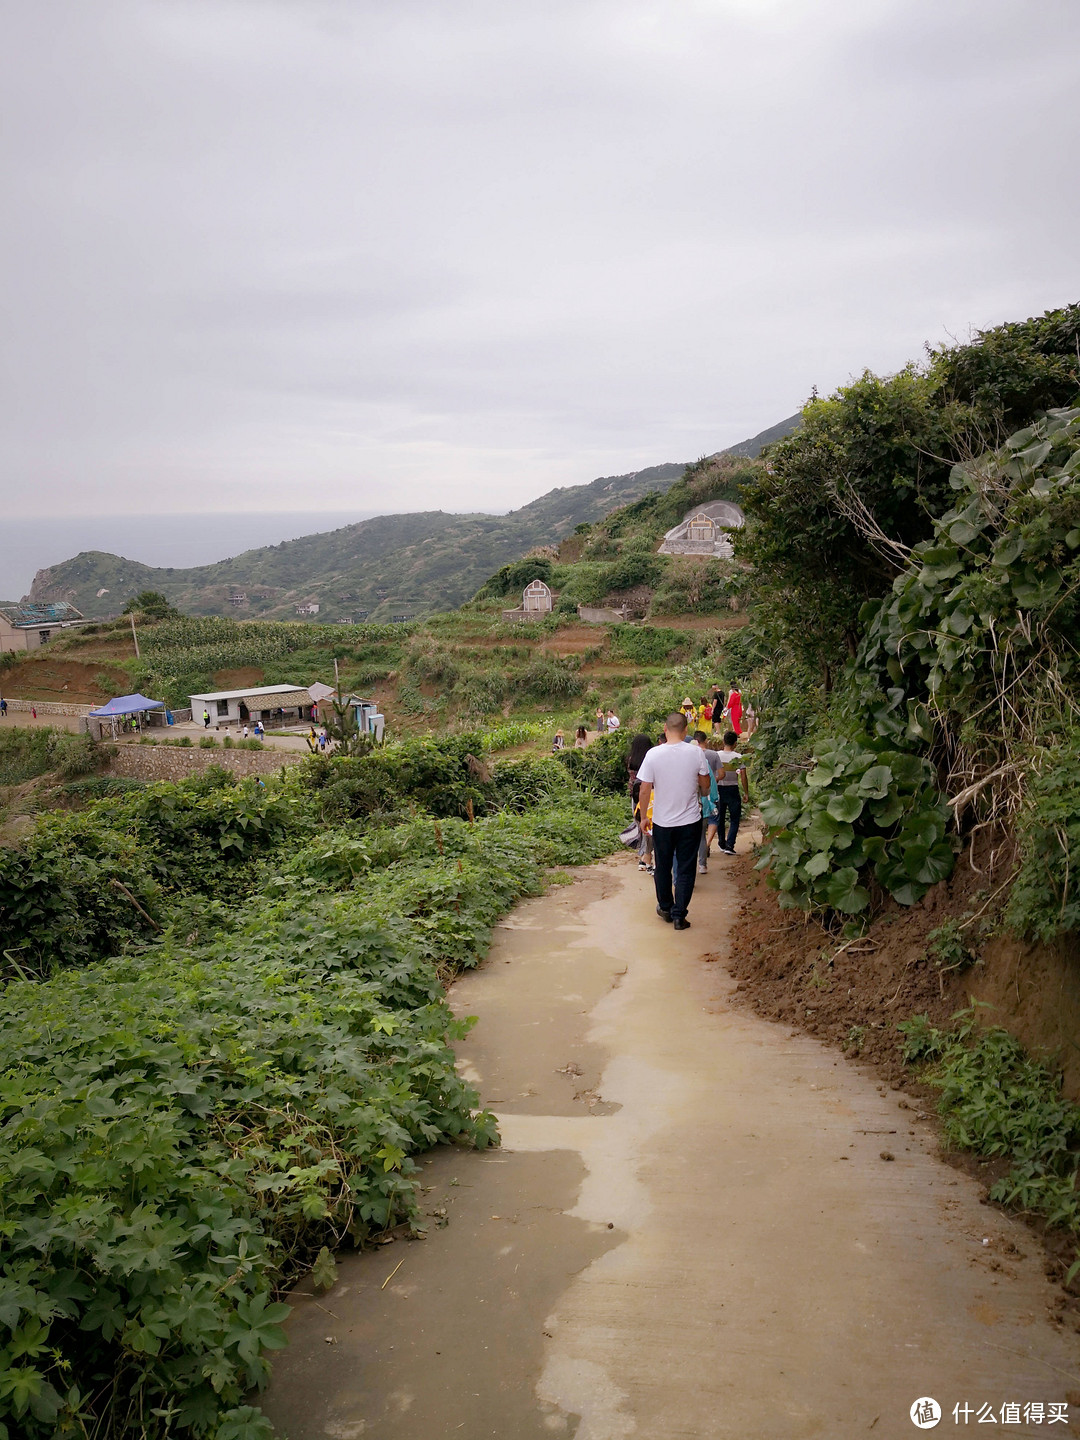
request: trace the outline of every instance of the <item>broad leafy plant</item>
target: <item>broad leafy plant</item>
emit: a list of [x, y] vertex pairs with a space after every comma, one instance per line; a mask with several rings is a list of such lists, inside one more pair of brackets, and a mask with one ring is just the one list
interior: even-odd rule
[[[585, 862], [613, 850], [626, 812], [618, 799], [591, 797], [556, 759], [469, 766], [478, 738], [465, 735], [350, 759], [311, 760], [264, 789], [220, 778], [159, 787], [44, 824], [5, 874], [25, 943], [10, 952], [0, 1043], [0, 1440], [43, 1440], [54, 1435], [265, 1440], [271, 1428], [247, 1398], [266, 1381], [270, 1357], [284, 1342], [282, 1292], [306, 1271], [317, 1286], [334, 1283], [332, 1251], [402, 1221], [419, 1225], [414, 1154], [437, 1143], [491, 1144], [495, 1125], [456, 1073], [451, 1041], [464, 1032], [444, 1001], [444, 979], [483, 958], [494, 923], [518, 897], [542, 890], [547, 866]], [[345, 774], [354, 782], [369, 768], [408, 820], [395, 825], [366, 812], [362, 824], [327, 825], [321, 806]], [[475, 796], [492, 813], [472, 823], [445, 813]], [[208, 874], [187, 856], [205, 843], [218, 857]], [[60, 957], [51, 978], [32, 981], [49, 946]]]
[[818, 745], [810, 772], [762, 805], [762, 815], [771, 829], [758, 868], [768, 867], [770, 882], [779, 890], [781, 905], [834, 910], [852, 916], [871, 905], [871, 880], [905, 906], [918, 901], [930, 886], [950, 874], [954, 861], [953, 848], [946, 836], [949, 812], [935, 786], [932, 768], [924, 759], [892, 748], [874, 736], [854, 739], [831, 739]]

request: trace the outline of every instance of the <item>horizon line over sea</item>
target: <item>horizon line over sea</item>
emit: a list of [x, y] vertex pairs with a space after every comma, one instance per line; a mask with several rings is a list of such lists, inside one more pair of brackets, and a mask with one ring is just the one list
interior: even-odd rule
[[376, 510], [182, 513], [149, 515], [41, 516], [6, 519], [0, 527], [0, 602], [18, 601], [27, 594], [37, 571], [62, 562], [85, 550], [102, 551], [151, 566], [184, 568], [220, 561], [256, 548], [340, 528], [387, 512]]

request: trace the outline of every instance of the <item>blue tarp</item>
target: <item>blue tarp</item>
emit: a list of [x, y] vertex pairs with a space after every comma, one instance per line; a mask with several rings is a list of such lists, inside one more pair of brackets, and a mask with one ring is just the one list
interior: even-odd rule
[[90, 716], [96, 718], [116, 717], [165, 708], [164, 702], [149, 699], [141, 694], [135, 694], [113, 698], [102, 707], [89, 711]]

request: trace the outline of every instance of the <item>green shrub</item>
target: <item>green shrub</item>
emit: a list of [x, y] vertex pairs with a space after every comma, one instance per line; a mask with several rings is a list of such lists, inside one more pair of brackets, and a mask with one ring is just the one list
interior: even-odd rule
[[657, 626], [645, 626], [630, 624], [618, 624], [611, 627], [611, 653], [613, 657], [629, 660], [641, 665], [652, 665], [676, 659], [686, 649], [687, 637], [683, 632]]
[[992, 768], [1017, 744], [1043, 743], [1073, 717], [1069, 696], [1079, 674], [1074, 639], [1080, 624], [1080, 408], [1055, 411], [1009, 438], [1002, 450], [953, 468], [949, 480], [958, 502], [933, 522], [933, 537], [915, 546], [910, 561], [885, 600], [865, 605], [861, 616], [867, 632], [858, 654], [858, 670], [876, 678], [877, 694], [868, 695], [875, 733], [892, 741], [933, 742], [946, 750], [959, 750], [970, 766]]
[[627, 732], [619, 731], [599, 736], [584, 749], [566, 749], [558, 753], [556, 760], [567, 767], [577, 783], [597, 791], [626, 795], [628, 778], [626, 759], [629, 749], [629, 738]]
[[463, 676], [454, 694], [464, 714], [472, 717], [483, 718], [500, 712], [511, 689], [509, 679], [505, 674], [492, 671], [470, 671]]
[[119, 796], [143, 789], [145, 782], [127, 777], [111, 776], [95, 776], [66, 782], [61, 788], [64, 795], [86, 801]]
[[973, 1008], [957, 1015], [958, 1028], [945, 1033], [931, 1026], [924, 1015], [898, 1026], [905, 1038], [904, 1059], [929, 1065], [922, 1078], [941, 1092], [939, 1108], [950, 1144], [986, 1156], [1008, 1158], [1012, 1170], [992, 1186], [990, 1198], [1043, 1217], [1049, 1225], [1064, 1227], [1080, 1238], [1080, 1191], [1077, 1187], [1080, 1162], [1080, 1108], [1062, 1098], [1061, 1076], [1027, 1054], [1017, 1039], [1002, 1028], [979, 1029]]
[[550, 584], [552, 573], [552, 561], [546, 557], [527, 557], [501, 567], [478, 591], [474, 599], [503, 598], [521, 591], [535, 578]]
[[672, 559], [665, 574], [664, 581], [653, 597], [651, 613], [658, 615], [697, 614], [713, 614], [729, 607], [729, 599], [734, 592], [732, 582], [735, 569], [732, 562], [715, 557], [695, 556], [683, 556]]
[[519, 813], [542, 804], [553, 804], [565, 799], [573, 792], [574, 786], [565, 766], [555, 756], [547, 758], [520, 759], [495, 762], [492, 780], [496, 805], [507, 812]]
[[911, 905], [923, 896], [931, 885], [951, 874], [954, 860], [953, 845], [945, 838], [951, 812], [936, 788], [931, 767], [924, 759], [894, 750], [871, 736], [854, 740], [827, 740], [818, 745], [809, 774], [762, 804], [762, 814], [770, 830], [758, 868], [769, 868], [769, 882], [780, 891], [780, 905], [831, 909], [844, 914], [855, 914], [868, 908], [871, 897], [865, 882], [869, 876], [902, 904]]
[[143, 787], [125, 797], [92, 804], [79, 813], [44, 817], [20, 846], [0, 849], [0, 927], [12, 974], [46, 975], [56, 968], [81, 965], [115, 953], [134, 942], [148, 939], [162, 925], [173, 896], [192, 894], [233, 894], [248, 863], [283, 840], [289, 823], [295, 831], [297, 820], [284, 801], [249, 781], [238, 786], [228, 773], [212, 767], [203, 777]]
[[1018, 822], [1020, 864], [1012, 886], [1006, 911], [1006, 922], [1022, 935], [1049, 943], [1065, 933], [1080, 931], [1080, 738], [1080, 730], [1070, 729], [1060, 746], [1036, 751], [1031, 761], [1027, 797]]
[[976, 962], [977, 956], [968, 943], [963, 922], [959, 917], [951, 917], [930, 932], [927, 937], [927, 953], [939, 968], [946, 971], [966, 969]]
[[523, 695], [540, 699], [566, 700], [582, 694], [585, 688], [585, 683], [573, 662], [561, 659], [541, 656], [533, 660], [518, 677], [515, 688]]
[[97, 745], [89, 735], [71, 733], [46, 727], [24, 728], [18, 726], [0, 731], [0, 785], [20, 784], [54, 770], [65, 780], [92, 773], [105, 763], [112, 752], [106, 747]]
[[[244, 1398], [263, 1383], [288, 1310], [275, 1297], [312, 1266], [316, 1283], [333, 1282], [331, 1251], [406, 1217], [418, 1222], [414, 1154], [437, 1143], [487, 1144], [494, 1124], [456, 1073], [450, 1042], [467, 1028], [447, 1007], [439, 975], [480, 961], [497, 918], [519, 897], [542, 890], [544, 866], [594, 859], [616, 847], [624, 806], [573, 790], [563, 767], [544, 761], [500, 766], [502, 795], [559, 788], [559, 805], [469, 822], [419, 815], [395, 828], [316, 830], [284, 847], [246, 907], [216, 905], [218, 935], [199, 945], [187, 939], [199, 920], [188, 910], [144, 953], [61, 973], [41, 984], [9, 984], [0, 1021], [0, 1098], [5, 1140], [0, 1157], [5, 1208], [0, 1249], [0, 1423], [27, 1440], [59, 1434], [258, 1437], [270, 1431]], [[402, 791], [446, 762], [446, 741], [415, 744], [352, 763], [319, 757], [283, 780], [284, 803], [313, 805], [337, 773], [382, 765]], [[181, 787], [156, 786], [155, 806]], [[449, 753], [464, 754], [471, 737], [458, 737]]]
[[321, 1245], [356, 1240], [414, 1210], [411, 1152], [440, 1140], [486, 1141], [494, 1134], [489, 1116], [473, 1116], [474, 1094], [457, 1079], [447, 1040], [460, 1032], [417, 948], [375, 928], [359, 907], [271, 921], [194, 956], [168, 952], [69, 973], [60, 982], [8, 987], [0, 1030], [3, 1117], [9, 1141], [0, 1159], [6, 1222], [0, 1257], [0, 1323], [10, 1332], [0, 1382], [0, 1415], [26, 1440], [82, 1424], [119, 1434], [166, 1435], [163, 1407], [181, 1433], [213, 1435], [269, 1373], [266, 1354], [285, 1343], [280, 1327], [289, 1307], [273, 1303], [273, 1291], [315, 1261]]
[[607, 580], [609, 592], [618, 592], [656, 584], [665, 571], [665, 560], [657, 554], [642, 550], [628, 550], [608, 569]]

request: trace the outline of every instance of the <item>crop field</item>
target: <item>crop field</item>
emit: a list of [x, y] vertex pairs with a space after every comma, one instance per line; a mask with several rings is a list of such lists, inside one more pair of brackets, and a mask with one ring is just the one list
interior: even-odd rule
[[180, 617], [139, 624], [140, 657], [135, 657], [128, 620], [90, 625], [10, 665], [1, 678], [6, 693], [23, 698], [100, 703], [114, 694], [137, 690], [176, 707], [186, 706], [189, 694], [247, 684], [335, 684], [335, 660], [342, 685], [377, 701], [394, 735], [405, 736], [518, 718], [564, 729], [592, 720], [599, 705], [626, 715], [641, 689], [679, 664], [707, 656], [732, 623], [744, 617], [684, 617], [665, 622], [587, 625], [565, 615], [525, 624], [503, 623], [498, 602], [481, 603], [413, 625], [322, 625], [285, 622], [241, 622], [213, 617]]
[[[21, 846], [0, 851], [0, 926], [4, 933], [5, 1008], [0, 1023], [0, 1186], [4, 1195], [0, 1247], [0, 1436], [189, 1436], [252, 1440], [272, 1432], [248, 1397], [264, 1383], [288, 1308], [280, 1297], [304, 1273], [318, 1286], [333, 1283], [333, 1252], [400, 1224], [420, 1231], [414, 1156], [433, 1145], [486, 1145], [498, 1140], [492, 1118], [456, 1074], [451, 1042], [462, 1031], [443, 998], [446, 979], [483, 958], [493, 924], [517, 898], [543, 889], [548, 866], [586, 862], [612, 851], [625, 818], [622, 755], [616, 736], [575, 757], [485, 761], [485, 750], [532, 739], [531, 727], [516, 721], [490, 734], [414, 740], [357, 759], [315, 757], [267, 784], [234, 780], [221, 770], [175, 784], [157, 784], [44, 819]], [[7, 755], [11, 777], [78, 760], [65, 736], [57, 756], [37, 737]]]

